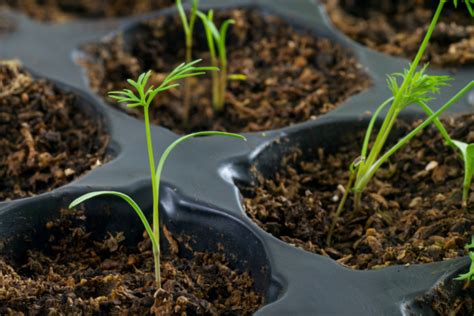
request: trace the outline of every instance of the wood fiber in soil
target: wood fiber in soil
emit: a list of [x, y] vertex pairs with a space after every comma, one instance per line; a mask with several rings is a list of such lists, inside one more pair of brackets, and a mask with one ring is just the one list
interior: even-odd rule
[[174, 0], [99, 0], [46, 0], [2, 0], [0, 7], [9, 8], [20, 11], [37, 20], [48, 22], [64, 22], [70, 20], [81, 18], [86, 18], [90, 19], [101, 18], [121, 17], [145, 13], [174, 5]]
[[[282, 127], [312, 119], [333, 109], [347, 98], [369, 87], [371, 82], [355, 59], [340, 46], [303, 30], [297, 31], [281, 19], [255, 10], [231, 10], [217, 13], [217, 20], [221, 21], [225, 18], [233, 18], [236, 22], [230, 29], [227, 41], [227, 48], [230, 73], [247, 75], [247, 81], [230, 81], [224, 110], [219, 113], [212, 113], [210, 75], [193, 79], [190, 118], [188, 125], [182, 122], [182, 89], [175, 89], [170, 93], [162, 94], [151, 108], [153, 122], [179, 133], [203, 130], [216, 130], [236, 132], [262, 131]], [[126, 88], [126, 78], [136, 78], [140, 73], [152, 69], [156, 73], [152, 81], [159, 82], [172, 68], [185, 60], [183, 31], [178, 16], [167, 16], [148, 21], [138, 25], [127, 37], [127, 46], [121, 35], [101, 43], [91, 43], [83, 48], [89, 58], [80, 62], [87, 68], [89, 81], [93, 89], [104, 97], [109, 90]], [[194, 35], [194, 58], [202, 58], [204, 64], [209, 64], [207, 45], [202, 27], [198, 21]], [[123, 110], [137, 117], [143, 117], [140, 109], [129, 110], [122, 106]], [[118, 106], [114, 101], [109, 99], [110, 103]]]
[[[405, 57], [412, 59], [415, 55], [427, 30], [439, 1], [427, 0], [367, 0], [363, 1], [355, 0], [324, 0], [329, 16], [336, 27], [356, 41], [371, 48], [394, 56]], [[470, 17], [467, 9], [461, 0], [456, 10], [452, 1], [448, 1], [445, 5], [441, 18], [434, 33], [423, 61], [440, 66], [451, 66], [469, 64], [474, 64], [474, 18]]]
[[138, 249], [128, 249], [120, 243], [126, 238], [122, 233], [111, 234], [102, 241], [94, 241], [84, 227], [85, 216], [80, 213], [63, 209], [61, 218], [47, 223], [47, 228], [50, 234], [49, 243], [45, 251], [29, 250], [26, 264], [20, 265], [11, 264], [0, 257], [0, 314], [24, 313], [30, 315], [84, 314], [89, 315], [149, 315], [153, 309], [155, 315], [251, 315], [263, 302], [262, 297], [253, 291], [253, 281], [248, 273], [240, 273], [229, 268], [225, 255], [221, 253], [192, 252], [191, 260], [177, 255], [181, 247], [189, 247], [185, 243], [181, 244], [167, 233], [167, 239], [172, 245], [170, 254], [162, 256], [162, 275], [163, 289], [157, 292], [155, 301], [153, 262], [150, 240], [146, 239], [138, 244]]
[[20, 68], [19, 64], [12, 61], [0, 62], [0, 201], [30, 196], [51, 190], [68, 183], [91, 169], [100, 165], [108, 159], [106, 152], [109, 136], [105, 133], [100, 118], [94, 118], [78, 106], [75, 94], [63, 91], [47, 81], [42, 79], [36, 79]]

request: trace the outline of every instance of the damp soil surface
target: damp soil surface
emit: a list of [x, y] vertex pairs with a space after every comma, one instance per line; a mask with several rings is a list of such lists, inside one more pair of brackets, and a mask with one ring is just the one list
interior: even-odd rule
[[[153, 122], [179, 133], [203, 130], [215, 130], [237, 132], [262, 131], [286, 126], [312, 119], [333, 109], [349, 97], [369, 87], [370, 80], [350, 53], [340, 46], [324, 38], [318, 37], [306, 30], [296, 30], [280, 18], [251, 10], [231, 10], [218, 13], [216, 18], [218, 26], [224, 18], [232, 18], [236, 22], [230, 28], [227, 40], [227, 50], [230, 74], [243, 74], [248, 77], [245, 81], [229, 81], [224, 109], [220, 112], [213, 112], [211, 101], [211, 81], [208, 75], [191, 80], [191, 107], [189, 112], [183, 110], [183, 89], [177, 89], [159, 96], [151, 108]], [[177, 16], [166, 16], [139, 24], [126, 33], [126, 44], [123, 36], [118, 36], [103, 42], [86, 45], [83, 49], [88, 57], [80, 62], [86, 67], [90, 84], [103, 98], [110, 90], [127, 88], [126, 78], [135, 78], [141, 73], [150, 69], [154, 70], [152, 81], [157, 85], [172, 68], [185, 61], [184, 42], [182, 26]], [[201, 24], [197, 22], [194, 36], [194, 58], [204, 59], [202, 64], [209, 64], [207, 44]], [[136, 117], [142, 117], [141, 109], [130, 109], [117, 105], [111, 98], [109, 102]], [[184, 120], [185, 113], [189, 113], [189, 120]]]
[[474, 286], [467, 286], [467, 284], [462, 282], [447, 279], [446, 281], [440, 284], [428, 294], [415, 300], [414, 305], [420, 307], [433, 311], [435, 315], [443, 316], [444, 315], [474, 315]]
[[[329, 16], [336, 27], [356, 41], [373, 49], [392, 55], [412, 59], [416, 54], [431, 21], [439, 1], [425, 0], [368, 0], [364, 1], [348, 0], [324, 0]], [[450, 66], [470, 64], [474, 64], [474, 19], [470, 15], [464, 3], [460, 1], [457, 9], [453, 6], [453, 1], [448, 1], [445, 5], [441, 18], [433, 35], [425, 56], [424, 61], [440, 66]]]
[[[244, 197], [246, 213], [263, 229], [286, 242], [308, 251], [328, 256], [349, 267], [356, 269], [374, 269], [386, 266], [435, 262], [466, 255], [464, 247], [474, 233], [474, 194], [472, 193], [467, 211], [461, 205], [461, 190], [463, 182], [463, 167], [456, 152], [444, 144], [436, 129], [429, 129], [414, 139], [379, 170], [364, 192], [360, 211], [354, 209], [351, 194], [335, 227], [331, 247], [326, 242], [329, 228], [343, 190], [349, 178], [348, 165], [361, 154], [362, 132], [357, 139], [345, 134], [349, 142], [334, 153], [320, 148], [303, 158], [298, 151], [285, 157], [278, 172], [272, 175], [258, 173], [253, 186], [239, 185]], [[445, 120], [445, 126], [455, 140], [474, 142], [474, 115]], [[338, 141], [333, 138], [328, 146]]]
[[162, 255], [162, 290], [155, 291], [154, 267], [150, 239], [144, 238], [137, 248], [128, 248], [123, 245], [125, 237], [123, 233], [109, 233], [108, 237], [102, 240], [94, 240], [86, 229], [84, 223], [86, 219], [83, 213], [67, 210], [63, 210], [60, 218], [47, 223], [46, 228], [50, 235], [49, 242], [43, 251], [29, 250], [25, 264], [14, 264], [0, 257], [0, 314], [57, 315], [62, 314], [89, 315], [251, 315], [262, 303], [262, 296], [253, 291], [253, 281], [248, 273], [241, 273], [230, 268], [224, 253], [193, 252], [189, 255], [178, 256], [185, 247], [189, 253], [189, 243], [175, 238], [165, 229], [165, 236], [170, 246], [168, 255]]
[[110, 158], [107, 153], [108, 136], [100, 119], [93, 116], [91, 111], [81, 107], [76, 96], [72, 93], [62, 90], [46, 80], [34, 78], [15, 61], [0, 62], [0, 201], [30, 196], [51, 190], [68, 183], [91, 169], [101, 165]]
[[174, 0], [99, 0], [38, 0], [3, 0], [0, 4], [0, 9], [5, 8], [13, 9], [22, 12], [35, 19], [46, 22], [63, 22], [76, 19], [90, 19], [120, 17], [141, 14], [171, 6], [174, 4]]

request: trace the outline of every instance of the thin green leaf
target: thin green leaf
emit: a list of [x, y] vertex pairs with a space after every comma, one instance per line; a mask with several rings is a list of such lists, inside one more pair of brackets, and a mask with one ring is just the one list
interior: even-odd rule
[[[465, 3], [469, 13], [470, 13], [470, 15], [474, 17], [474, 10], [472, 6], [473, 4], [474, 6], [474, 0], [463, 0], [464, 4]], [[454, 4], [454, 5], [457, 9], [458, 3], [458, 1], [457, 0], [453, 0]]]
[[135, 81], [131, 79], [127, 79], [127, 82], [132, 86], [137, 89], [138, 85], [139, 84]]
[[153, 90], [153, 91], [149, 93], [146, 101], [146, 105], [149, 106], [158, 93], [160, 93], [177, 87], [181, 84], [177, 83], [164, 87], [159, 87]]
[[361, 152], [361, 156], [364, 160], [366, 158], [368, 147], [370, 141], [370, 137], [376, 121], [381, 111], [388, 105], [393, 101], [394, 97], [391, 97], [382, 103], [376, 110], [372, 116], [370, 121], [365, 135], [363, 144]]
[[190, 35], [190, 29], [187, 17], [184, 9], [182, 5], [182, 1], [180, 0], [176, 0], [176, 5], [180, 18], [182, 22], [185, 34], [188, 36]]
[[[435, 76], [426, 74], [428, 64], [424, 64], [426, 65], [420, 70], [414, 73], [411, 79], [403, 94], [399, 100], [398, 107], [402, 109], [415, 103], [420, 102], [427, 102], [433, 99], [433, 94], [437, 94], [440, 92], [440, 88], [449, 84], [447, 83], [453, 79], [449, 76]], [[400, 78], [402, 83], [406, 81], [409, 74], [409, 70], [406, 70], [402, 73], [395, 73], [388, 76], [387, 80], [388, 86], [394, 97], [398, 95], [400, 91], [400, 87], [397, 79]]]
[[227, 65], [226, 44], [226, 38], [228, 29], [230, 25], [235, 23], [236, 22], [232, 19], [227, 19], [229, 20], [224, 21], [222, 25], [220, 30], [220, 34], [218, 43], [220, 58], [221, 58], [222, 66], [223, 66]]
[[457, 277], [453, 279], [455, 280], [462, 281], [470, 281], [474, 280], [474, 252], [470, 252], [469, 255], [470, 260], [471, 258], [471, 262], [469, 270], [467, 273], [461, 274]]
[[220, 33], [217, 28], [214, 22], [210, 21], [209, 26], [211, 32], [215, 41], [218, 43], [221, 41]]
[[[439, 119], [440, 118], [435, 118], [433, 122], [440, 132], [444, 140], [447, 145], [452, 146], [454, 145], [452, 140], [448, 133], [444, 127]], [[426, 103], [422, 102], [418, 102], [417, 104], [419, 105], [428, 116], [432, 116], [434, 112], [431, 109]]]
[[370, 165], [370, 167], [367, 171], [362, 178], [356, 180], [355, 189], [360, 190], [365, 187], [374, 174], [380, 167], [382, 164], [388, 160], [388, 158], [396, 152], [407, 143], [427, 126], [430, 124], [445, 111], [454, 104], [468, 92], [474, 87], [474, 81], [472, 81], [469, 83], [455, 95], [446, 103], [442, 106], [422, 123], [400, 140], [379, 158], [375, 163]]
[[218, 136], [231, 137], [239, 139], [246, 141], [245, 137], [241, 135], [233, 133], [222, 132], [216, 131], [204, 131], [202, 132], [198, 132], [186, 135], [179, 138], [169, 145], [164, 152], [160, 158], [156, 171], [156, 180], [158, 184], [157, 192], [159, 195], [159, 185], [164, 165], [168, 157], [175, 147], [181, 143], [185, 141], [195, 137], [212, 136]]
[[112, 191], [97, 191], [95, 192], [87, 193], [77, 198], [70, 203], [69, 208], [74, 208], [80, 204], [90, 199], [94, 198], [98, 196], [106, 195], [119, 197], [128, 203], [136, 213], [139, 217], [144, 226], [146, 231], [149, 236], [151, 241], [152, 241], [153, 245], [157, 249], [159, 249], [159, 245], [157, 243], [156, 239], [154, 238], [153, 231], [146, 217], [141, 209], [138, 205], [132, 198], [127, 195], [120, 192]]
[[461, 152], [464, 164], [464, 171], [463, 194], [463, 202], [464, 206], [467, 206], [469, 196], [469, 192], [471, 184], [474, 171], [474, 144], [467, 144], [461, 141], [453, 140], [452, 142], [454, 146], [456, 146], [459, 150]]
[[128, 103], [125, 105], [129, 108], [134, 108], [140, 106], [142, 106], [142, 103]]
[[228, 81], [229, 80], [236, 81], [246, 81], [248, 77], [244, 74], [231, 74], [227, 76]]
[[166, 77], [160, 85], [159, 88], [163, 88], [169, 86], [172, 82], [189, 77], [205, 74], [205, 71], [210, 70], [215, 70], [218, 68], [212, 67], [193, 67], [202, 60], [198, 59], [187, 64], [182, 64], [180, 65]]
[[192, 33], [194, 28], [194, 26], [197, 16], [198, 4], [198, 0], [192, 0], [192, 3], [191, 12], [189, 26], [191, 34]]
[[206, 72], [196, 72], [194, 73], [186, 74], [175, 77], [174, 80], [179, 80], [200, 75], [206, 74]]
[[215, 46], [213, 37], [212, 32], [209, 25], [213, 23], [209, 20], [209, 14], [207, 15], [199, 11], [197, 13], [203, 24], [205, 31], [210, 54], [211, 56], [211, 61], [214, 65], [216, 59]]

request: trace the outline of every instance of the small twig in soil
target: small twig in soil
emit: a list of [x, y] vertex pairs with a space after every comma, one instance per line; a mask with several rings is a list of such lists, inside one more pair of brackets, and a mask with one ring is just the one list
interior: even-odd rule
[[34, 80], [31, 77], [21, 71], [21, 63], [17, 60], [6, 60], [4, 61], [0, 61], [0, 98], [2, 98], [14, 94], [19, 94], [26, 90]]
[[29, 167], [33, 167], [35, 163], [35, 158], [37, 154], [35, 147], [35, 143], [28, 124], [26, 123], [22, 123], [21, 126], [22, 126], [20, 131], [22, 135], [25, 140], [25, 143], [28, 148], [28, 152], [27, 165]]

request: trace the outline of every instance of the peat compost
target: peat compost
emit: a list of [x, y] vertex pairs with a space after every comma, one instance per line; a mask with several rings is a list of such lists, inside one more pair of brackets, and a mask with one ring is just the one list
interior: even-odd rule
[[64, 22], [81, 18], [86, 19], [95, 19], [127, 16], [145, 13], [174, 5], [174, 0], [104, 0], [98, 1], [92, 0], [4, 0], [0, 5], [0, 9], [4, 8], [8, 8], [22, 12], [34, 19], [45, 22]]
[[[364, 1], [346, 0], [324, 0], [329, 16], [336, 27], [356, 41], [371, 48], [390, 55], [408, 58], [414, 58], [424, 37], [439, 2], [430, 0], [411, 0], [407, 1], [395, 0], [368, 0]], [[460, 0], [457, 10], [451, 1], [445, 4], [444, 11], [436, 28], [424, 57], [424, 61], [439, 66], [450, 66], [474, 64], [474, 26], [470, 15], [464, 4]]]
[[55, 189], [72, 181], [86, 172], [101, 165], [110, 158], [107, 154], [107, 148], [109, 137], [105, 132], [100, 119], [92, 116], [78, 104], [78, 97], [72, 93], [64, 91], [46, 80], [34, 78], [15, 61], [0, 62], [0, 201], [31, 196]]
[[[162, 95], [150, 110], [153, 123], [166, 127], [178, 133], [185, 133], [202, 130], [215, 130], [235, 132], [248, 132], [274, 129], [313, 119], [333, 109], [349, 97], [369, 87], [370, 80], [353, 56], [342, 47], [325, 38], [318, 37], [306, 30], [296, 30], [280, 18], [253, 10], [233, 10], [217, 13], [217, 21], [232, 17], [236, 22], [229, 31], [227, 47], [230, 74], [243, 74], [247, 76], [246, 81], [230, 81], [224, 109], [220, 112], [212, 112], [210, 76], [193, 79], [191, 108], [188, 122], [183, 122], [182, 88]], [[154, 70], [154, 84], [159, 83], [168, 71], [185, 60], [184, 37], [181, 23], [177, 15], [161, 17], [141, 23], [126, 32], [126, 36], [119, 35], [100, 43], [90, 43], [83, 48], [89, 58], [80, 62], [86, 67], [91, 87], [103, 98], [111, 90], [124, 89], [128, 78], [135, 78], [141, 73], [150, 69]], [[198, 22], [194, 34], [194, 58], [204, 59], [203, 64], [209, 64], [206, 40], [201, 26]], [[122, 105], [122, 110], [142, 119], [143, 113], [138, 109], [129, 109]], [[107, 99], [114, 107], [118, 106], [113, 100]]]
[[[251, 315], [263, 302], [262, 296], [253, 291], [253, 281], [247, 272], [242, 273], [231, 269], [223, 252], [212, 253], [191, 251], [186, 241], [174, 239], [166, 229], [164, 235], [170, 245], [168, 254], [162, 256], [162, 290], [155, 291], [153, 258], [150, 241], [144, 232], [144, 239], [136, 249], [127, 248], [120, 243], [127, 237], [122, 233], [110, 233], [104, 240], [94, 240], [84, 226], [85, 218], [84, 213], [70, 210], [62, 210], [59, 218], [47, 223], [46, 227], [50, 235], [49, 242], [42, 251], [32, 249], [28, 251], [26, 262], [22, 264], [8, 262], [5, 258], [0, 259], [0, 314], [13, 314], [22, 313], [31, 315], [46, 314], [57, 314], [120, 315], [124, 314], [145, 315], [234, 315]], [[180, 256], [184, 247], [186, 252], [191, 252], [189, 256]]]

